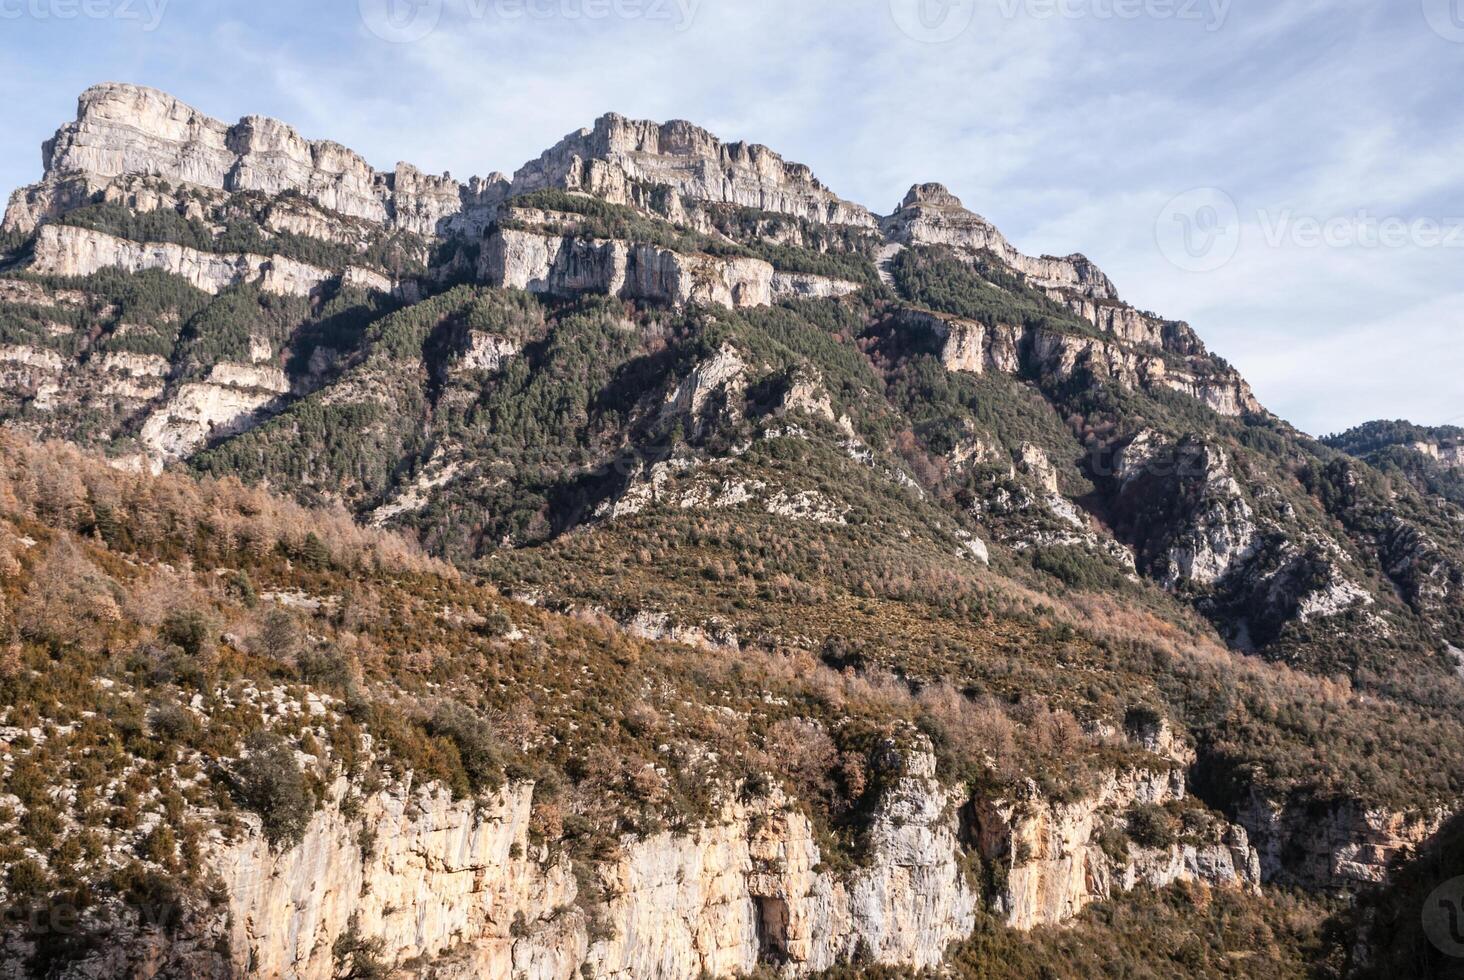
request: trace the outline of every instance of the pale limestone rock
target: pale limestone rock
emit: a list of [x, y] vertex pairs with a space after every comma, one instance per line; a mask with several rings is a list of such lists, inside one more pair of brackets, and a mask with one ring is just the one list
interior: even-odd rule
[[1167, 321], [1124, 304], [1096, 299], [1059, 290], [1052, 290], [1049, 295], [1080, 317], [1123, 343], [1138, 346], [1147, 346], [1186, 356], [1204, 354], [1204, 346], [1187, 324], [1175, 321]]
[[712, 204], [730, 204], [791, 215], [818, 222], [876, 228], [878, 220], [865, 208], [840, 200], [817, 181], [807, 167], [787, 162], [767, 147], [740, 143], [725, 144], [706, 131], [682, 120], [661, 124], [609, 114], [597, 120], [593, 127], [570, 135], [514, 175], [512, 192], [519, 194], [546, 188], [586, 191], [616, 203], [647, 206], [637, 185], [665, 185], [677, 195]]
[[948, 370], [979, 374], [991, 371], [1015, 374], [1021, 370], [1020, 354], [1026, 331], [1006, 324], [987, 325], [976, 321], [915, 310], [901, 310], [897, 316], [897, 323], [903, 329], [929, 330], [942, 342], [942, 361]]
[[165, 378], [171, 370], [169, 362], [159, 355], [141, 354], [126, 352], [111, 352], [100, 355], [97, 359], [97, 366], [104, 371], [122, 374], [136, 378]]
[[1335, 800], [1319, 808], [1302, 805], [1290, 806], [1252, 791], [1236, 818], [1249, 832], [1259, 853], [1263, 880], [1316, 888], [1350, 888], [1384, 881], [1393, 862], [1406, 859], [1438, 832], [1450, 815], [1443, 809], [1403, 813], [1365, 805], [1354, 800]]
[[[890, 786], [872, 819], [870, 864], [842, 876], [825, 869], [809, 820], [779, 794], [760, 800], [731, 802], [699, 829], [623, 840], [621, 853], [597, 867], [610, 902], [595, 912], [607, 935], [592, 942], [568, 859], [536, 852], [527, 838], [533, 787], [515, 784], [481, 802], [455, 802], [443, 791], [386, 790], [360, 801], [360, 816], [348, 821], [334, 804], [317, 813], [298, 847], [274, 853], [257, 834], [215, 849], [208, 861], [229, 895], [227, 945], [234, 966], [253, 975], [310, 979], [332, 977], [332, 946], [353, 924], [362, 937], [381, 940], [387, 964], [424, 963], [433, 977], [652, 978], [687, 980], [749, 973], [762, 963], [781, 963], [794, 975], [826, 969], [862, 951], [878, 963], [923, 968], [937, 966], [950, 943], [970, 934], [978, 901], [958, 860], [958, 828], [953, 797], [934, 779], [935, 759], [918, 744], [914, 752], [885, 751]], [[349, 790], [342, 780], [332, 788], [334, 798]]]
[[668, 398], [662, 414], [685, 415], [699, 423], [714, 395], [728, 411], [737, 411], [748, 382], [748, 368], [740, 353], [729, 345], [725, 345], [712, 356], [698, 363], [686, 376]]
[[[1176, 475], [1201, 488], [1194, 512], [1187, 517], [1185, 525], [1170, 545], [1162, 584], [1172, 589], [1187, 583], [1207, 585], [1220, 581], [1254, 557], [1264, 542], [1253, 511], [1236, 479], [1231, 474], [1226, 453], [1207, 444], [1194, 447], [1175, 459]], [[1124, 488], [1159, 465], [1167, 466], [1174, 449], [1161, 435], [1145, 429], [1117, 453], [1114, 462], [1114, 475]]]
[[235, 434], [252, 426], [262, 412], [277, 399], [276, 393], [211, 383], [184, 384], [170, 400], [152, 413], [144, 423], [139, 438], [150, 452], [161, 458], [181, 458], [189, 455], [209, 440]]
[[481, 231], [485, 213], [502, 200], [509, 188], [501, 175], [460, 185], [448, 176], [432, 177], [402, 163], [391, 173], [376, 173], [358, 154], [333, 142], [304, 140], [293, 128], [275, 120], [253, 115], [230, 127], [164, 93], [135, 85], [105, 84], [88, 89], [78, 101], [77, 120], [62, 127], [42, 149], [46, 176], [41, 184], [15, 192], [6, 213], [4, 229], [32, 231], [40, 221], [84, 203], [88, 196], [102, 191], [114, 178], [130, 175], [154, 176], [173, 183], [226, 192], [256, 191], [271, 195], [293, 190], [329, 210], [430, 237], [452, 226]]
[[103, 378], [100, 383], [100, 391], [105, 397], [125, 399], [138, 402], [146, 402], [161, 397], [165, 389], [164, 382], [160, 379], [151, 379], [127, 376]]
[[837, 414], [830, 395], [824, 386], [822, 378], [815, 372], [799, 372], [793, 378], [774, 414], [780, 418], [794, 412], [800, 412], [823, 419], [836, 425], [850, 438], [856, 438], [852, 422], [847, 415]]
[[[308, 141], [286, 124], [262, 116], [249, 116], [227, 131], [228, 149], [234, 155], [228, 176], [228, 190], [259, 191], [272, 197], [287, 190], [294, 190], [330, 210], [384, 224], [387, 218], [386, 204], [374, 186], [374, 172], [363, 158], [344, 147], [328, 141]], [[210, 186], [220, 186], [212, 182], [192, 180]]]
[[914, 186], [897, 211], [880, 223], [887, 238], [905, 245], [942, 245], [990, 252], [1001, 262], [1024, 276], [1036, 287], [1074, 293], [1096, 299], [1117, 300], [1117, 294], [1110, 280], [1084, 256], [1074, 255], [1063, 258], [1047, 256], [1036, 258], [1023, 255], [986, 219], [965, 209], [959, 200], [939, 183]]
[[464, 472], [463, 460], [449, 457], [447, 453], [439, 448], [412, 482], [394, 493], [390, 499], [372, 512], [371, 523], [380, 527], [398, 516], [419, 511], [430, 503], [433, 492], [452, 483]]
[[0, 345], [0, 362], [32, 368], [45, 373], [58, 373], [65, 367], [65, 361], [58, 352], [47, 349], [21, 345]]
[[848, 509], [839, 506], [819, 492], [811, 490], [798, 491], [780, 490], [767, 501], [765, 508], [769, 514], [826, 525], [843, 525], [847, 523], [845, 517]]
[[463, 370], [486, 371], [495, 372], [501, 370], [506, 363], [519, 355], [522, 349], [520, 344], [498, 336], [474, 330], [469, 336], [468, 347], [459, 358], [457, 367]]
[[[899, 315], [901, 325], [932, 330], [942, 341], [942, 361], [948, 370], [981, 374], [987, 371], [1019, 374], [1024, 354], [1035, 367], [1064, 381], [1085, 367], [1128, 388], [1171, 389], [1201, 401], [1219, 414], [1234, 416], [1263, 410], [1246, 383], [1233, 373], [1208, 376], [1171, 370], [1163, 357], [1138, 352], [1095, 338], [1041, 329], [1020, 328], [1005, 324], [989, 325], [970, 320], [919, 311], [902, 311]], [[1204, 358], [1197, 356], [1194, 361], [1203, 363]]]
[[347, 268], [341, 276], [342, 284], [348, 287], [354, 287], [385, 294], [392, 294], [395, 290], [395, 285], [391, 279], [385, 275], [365, 268], [353, 266]]
[[283, 371], [277, 367], [224, 363], [216, 364], [211, 370], [207, 381], [211, 384], [246, 389], [258, 389], [281, 395], [291, 392], [291, 387]]
[[1260, 865], [1241, 828], [1223, 827], [1218, 838], [1207, 845], [1179, 844], [1158, 851], [1132, 847], [1123, 863], [1106, 853], [1098, 842], [1103, 828], [1121, 824], [1123, 814], [1135, 804], [1158, 805], [1185, 798], [1184, 773], [1178, 769], [1132, 769], [1106, 774], [1097, 793], [1074, 803], [1058, 803], [1043, 799], [1032, 782], [1011, 797], [975, 800], [976, 837], [984, 860], [999, 862], [1006, 870], [1006, 887], [998, 901], [1009, 925], [1021, 929], [1062, 923], [1095, 901], [1102, 901], [1142, 883], [1161, 888], [1182, 881], [1202, 881], [1230, 887], [1256, 889], [1260, 883]]
[[81, 278], [110, 267], [127, 272], [158, 270], [181, 277], [200, 290], [213, 294], [240, 281], [257, 281], [263, 291], [284, 295], [307, 296], [323, 283], [336, 277], [332, 272], [280, 257], [204, 252], [170, 243], [137, 243], [88, 229], [54, 224], [43, 226], [38, 236], [32, 268], [38, 273]]
[[1454, 445], [1444, 445], [1439, 443], [1427, 441], [1420, 441], [1409, 444], [1411, 448], [1450, 468], [1464, 467], [1464, 444]]
[[[559, 914], [576, 899], [575, 879], [565, 856], [543, 864], [527, 839], [533, 786], [519, 783], [482, 802], [454, 802], [444, 790], [413, 792], [404, 788], [379, 793], [362, 801], [360, 819], [348, 821], [335, 806], [326, 808], [312, 821], [301, 844], [284, 854], [273, 853], [261, 837], [252, 836], [215, 854], [210, 862], [229, 894], [230, 945], [235, 967], [252, 975], [326, 980], [334, 976], [331, 945], [354, 921], [361, 936], [383, 940], [386, 958], [393, 964], [459, 950], [471, 976], [515, 977], [515, 963], [539, 963], [542, 975], [567, 979], [585, 944], [582, 928], [565, 932], [576, 916]], [[363, 828], [373, 833], [368, 849], [360, 841]], [[343, 781], [335, 786], [337, 796], [347, 790]]]
[[567, 296], [587, 292], [679, 305], [695, 303], [733, 308], [769, 305], [772, 301], [772, 265], [757, 259], [687, 255], [653, 246], [606, 240], [582, 240], [500, 227], [488, 240], [479, 263], [479, 278], [494, 286]]
[[1018, 469], [1034, 479], [1038, 485], [1050, 494], [1057, 495], [1060, 491], [1058, 473], [1044, 450], [1037, 446], [1029, 443], [1023, 443], [1017, 455]]
[[990, 565], [990, 553], [988, 545], [978, 537], [971, 536], [965, 539], [964, 543], [967, 549], [973, 557], [983, 565]]
[[24, 345], [0, 345], [0, 386], [8, 392], [30, 398], [32, 406], [43, 411], [53, 410], [61, 393], [60, 382], [65, 363], [59, 354], [52, 350]]
[[87, 302], [85, 294], [72, 290], [54, 290], [33, 282], [17, 279], [0, 279], [0, 303], [24, 305], [44, 308], [71, 307], [81, 307]]
[[676, 642], [710, 651], [738, 651], [741, 647], [740, 640], [729, 625], [719, 620], [703, 626], [689, 625], [676, 622], [668, 613], [642, 610], [621, 625], [629, 632], [647, 640]]
[[774, 272], [771, 283], [771, 298], [774, 303], [787, 299], [820, 299], [837, 298], [852, 294], [862, 288], [859, 284], [826, 276], [802, 273]]
[[986, 330], [982, 324], [972, 321], [950, 321], [942, 354], [942, 361], [948, 370], [982, 374], [986, 368]]
[[763, 959], [783, 963], [795, 975], [825, 969], [863, 949], [878, 963], [924, 968], [939, 964], [947, 945], [973, 929], [976, 900], [956, 860], [957, 826], [950, 798], [934, 779], [934, 757], [920, 750], [899, 761], [902, 771], [882, 801], [871, 828], [872, 862], [844, 879], [819, 869], [822, 859], [807, 818], [776, 800], [728, 806], [719, 823], [688, 836], [665, 835], [628, 845], [625, 860], [604, 872], [613, 895], [609, 918], [618, 925], [615, 938], [593, 945], [589, 957], [589, 977], [690, 977], [750, 972]]

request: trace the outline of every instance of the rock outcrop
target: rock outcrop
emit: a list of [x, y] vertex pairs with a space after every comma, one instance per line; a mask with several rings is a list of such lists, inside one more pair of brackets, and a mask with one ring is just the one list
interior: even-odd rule
[[[829, 869], [807, 816], [780, 795], [729, 803], [701, 827], [624, 841], [620, 853], [594, 870], [604, 901], [587, 902], [567, 855], [530, 840], [533, 786], [510, 785], [483, 803], [455, 802], [444, 791], [403, 786], [358, 799], [350, 819], [334, 806], [316, 815], [299, 846], [278, 854], [256, 835], [219, 849], [210, 860], [229, 897], [227, 944], [234, 968], [263, 976], [332, 977], [332, 945], [347, 932], [380, 943], [384, 962], [430, 964], [432, 977], [661, 978], [731, 977], [769, 964], [797, 976], [853, 960], [923, 969], [939, 965], [949, 944], [970, 934], [983, 899], [964, 857], [959, 797], [935, 780], [935, 759], [925, 750], [902, 751], [890, 744], [879, 753], [888, 783], [868, 829], [869, 860], [844, 873]], [[1051, 804], [1029, 789], [1020, 800], [978, 799], [971, 804], [981, 859], [1003, 865], [1005, 885], [995, 897], [996, 906], [1018, 929], [1060, 923], [1090, 904], [1143, 882], [1159, 888], [1183, 880], [1254, 889], [1261, 871], [1240, 829], [1220, 826], [1209, 841], [1134, 850], [1126, 860], [1110, 859], [1097, 842], [1100, 829], [1131, 804], [1161, 805], [1184, 797], [1183, 776], [1176, 769], [1111, 773], [1098, 795], [1075, 804]], [[350, 792], [343, 780], [332, 791], [337, 799]]]
[[[1163, 844], [1131, 844], [1122, 836], [1126, 812], [1135, 806], [1160, 807], [1186, 798], [1184, 771], [1133, 769], [1105, 774], [1098, 790], [1071, 804], [1045, 800], [1031, 783], [1010, 798], [977, 799], [973, 805], [976, 836], [983, 859], [999, 868], [997, 906], [1011, 926], [1022, 929], [1063, 922], [1090, 904], [1143, 884], [1160, 889], [1181, 881], [1198, 881], [1229, 887], [1259, 889], [1261, 877], [1261, 859], [1240, 827], [1217, 824], [1206, 829], [1205, 835]], [[1105, 845], [1105, 831], [1118, 831], [1119, 848]]]
[[1141, 555], [1158, 579], [1171, 589], [1187, 584], [1210, 585], [1226, 577], [1256, 555], [1263, 544], [1254, 511], [1231, 471], [1225, 453], [1204, 443], [1175, 444], [1148, 430], [1137, 435], [1115, 454], [1113, 465], [1120, 511], [1136, 513], [1155, 500], [1173, 500], [1181, 509], [1166, 529], [1152, 528], [1142, 543]]
[[913, 186], [897, 211], [881, 222], [882, 231], [892, 241], [906, 245], [941, 245], [988, 252], [1039, 288], [1067, 293], [1094, 300], [1117, 301], [1117, 291], [1107, 276], [1083, 255], [1030, 257], [1019, 252], [987, 219], [965, 209], [959, 199], [940, 184], [930, 183]]
[[942, 361], [949, 370], [976, 373], [991, 371], [1016, 374], [1025, 366], [1063, 382], [1083, 371], [1130, 389], [1174, 391], [1196, 399], [1221, 415], [1234, 416], [1264, 411], [1246, 382], [1232, 371], [1219, 369], [1209, 357], [1198, 355], [1185, 359], [1186, 368], [1171, 366], [1171, 357], [1136, 349], [1095, 337], [1040, 328], [993, 324], [907, 309], [898, 315], [897, 328], [929, 330], [940, 339]]
[[76, 120], [62, 127], [42, 149], [46, 176], [40, 185], [15, 192], [3, 222], [6, 230], [28, 230], [105, 189], [114, 179], [127, 175], [153, 175], [170, 182], [232, 192], [255, 191], [272, 195], [291, 190], [332, 211], [431, 236], [462, 211], [495, 205], [507, 189], [501, 179], [474, 180], [462, 186], [446, 175], [433, 178], [404, 163], [388, 174], [374, 171], [360, 155], [334, 142], [307, 140], [291, 127], [272, 119], [252, 115], [231, 126], [208, 116], [165, 93], [136, 85], [106, 84], [91, 87], [80, 97]]
[[613, 113], [601, 117], [592, 127], [572, 134], [516, 173], [511, 186], [514, 195], [546, 188], [586, 191], [615, 203], [645, 205], [648, 190], [660, 185], [694, 201], [733, 205], [795, 216], [821, 223], [877, 228], [877, 218], [865, 208], [840, 199], [822, 185], [805, 165], [790, 163], [765, 146], [722, 142], [707, 131], [682, 120], [660, 123], [631, 120]]
[[1278, 801], [1253, 792], [1236, 815], [1237, 821], [1248, 830], [1258, 852], [1263, 880], [1315, 889], [1351, 889], [1384, 881], [1398, 862], [1406, 860], [1439, 831], [1450, 815], [1443, 809], [1420, 812], [1401, 813], [1348, 800], [1300, 804]]
[[[443, 791], [398, 788], [360, 800], [360, 815], [350, 820], [336, 806], [316, 815], [299, 846], [278, 854], [257, 834], [223, 850], [210, 861], [229, 894], [229, 948], [234, 968], [260, 976], [327, 980], [334, 975], [332, 943], [353, 928], [364, 938], [381, 941], [389, 962], [435, 957], [464, 944], [472, 947], [471, 963], [480, 976], [510, 976], [516, 963], [576, 960], [576, 948], [561, 933], [559, 916], [579, 922], [579, 953], [584, 949], [582, 922], [570, 908], [576, 897], [575, 877], [565, 856], [551, 857], [530, 845], [528, 838], [532, 785], [511, 786], [484, 803], [455, 802]], [[563, 968], [543, 975], [569, 977]], [[343, 782], [336, 787], [337, 797], [348, 791]]]
[[83, 278], [106, 268], [127, 272], [160, 271], [183, 278], [196, 288], [211, 294], [241, 282], [254, 282], [265, 293], [292, 296], [309, 296], [324, 283], [343, 278], [346, 282], [389, 293], [393, 284], [381, 275], [360, 269], [350, 269], [342, 274], [279, 256], [207, 252], [170, 243], [139, 243], [94, 230], [61, 224], [47, 224], [39, 230], [31, 269], [40, 274]]
[[557, 236], [500, 227], [488, 237], [477, 268], [480, 280], [495, 286], [556, 295], [595, 293], [677, 306], [694, 303], [735, 308], [766, 306], [785, 298], [838, 297], [861, 288], [856, 284], [815, 275], [774, 272], [773, 265], [760, 259], [689, 254], [651, 245], [622, 241]]
[[1436, 442], [1419, 441], [1411, 444], [1411, 448], [1434, 460], [1438, 461], [1447, 467], [1459, 467], [1464, 468], [1464, 444], [1443, 444]]
[[[595, 870], [607, 901], [587, 908], [567, 855], [531, 843], [532, 785], [510, 785], [484, 803], [454, 802], [445, 792], [401, 786], [360, 800], [351, 819], [334, 806], [316, 815], [300, 844], [283, 853], [273, 852], [257, 834], [220, 849], [210, 860], [228, 895], [228, 950], [235, 969], [312, 980], [333, 977], [332, 945], [347, 932], [382, 943], [382, 958], [392, 964], [433, 961], [436, 977], [661, 977], [733, 976], [772, 963], [799, 974], [824, 969], [861, 953], [880, 963], [924, 968], [940, 963], [948, 944], [971, 932], [978, 900], [958, 861], [958, 826], [951, 798], [934, 779], [934, 758], [919, 751], [907, 756], [890, 749], [884, 764], [895, 768], [869, 833], [872, 861], [844, 875], [826, 869], [809, 820], [781, 796], [730, 804], [699, 829], [624, 841], [621, 854]], [[350, 791], [343, 781], [333, 791], [338, 798]]]
[[207, 382], [185, 384], [147, 417], [138, 439], [155, 458], [167, 460], [185, 457], [212, 440], [239, 433], [253, 426], [264, 412], [280, 398], [281, 392], [244, 383], [222, 383], [211, 379]]

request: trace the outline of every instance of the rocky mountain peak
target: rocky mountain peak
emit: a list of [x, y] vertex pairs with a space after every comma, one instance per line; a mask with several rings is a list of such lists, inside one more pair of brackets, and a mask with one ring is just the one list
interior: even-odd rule
[[900, 210], [919, 206], [951, 208], [964, 210], [963, 202], [940, 183], [931, 182], [913, 185], [900, 205]]
[[728, 204], [790, 215], [822, 223], [876, 227], [877, 219], [867, 208], [842, 200], [816, 179], [808, 166], [789, 162], [766, 146], [741, 142], [726, 143], [704, 129], [682, 119], [661, 123], [609, 113], [600, 117], [592, 128], [574, 132], [514, 174], [513, 189], [516, 194], [547, 188], [588, 191], [616, 203], [638, 203], [649, 185], [668, 186], [683, 197], [712, 204]]
[[6, 231], [30, 231], [44, 221], [138, 177], [160, 178], [168, 183], [221, 192], [298, 193], [318, 205], [344, 215], [426, 235], [438, 234], [453, 217], [496, 202], [501, 181], [491, 178], [460, 185], [447, 176], [431, 177], [404, 163], [393, 173], [377, 173], [361, 155], [335, 141], [306, 139], [295, 128], [267, 116], [251, 115], [230, 126], [157, 89], [122, 83], [107, 83], [91, 87], [79, 99], [76, 120], [62, 126], [43, 148], [44, 179], [13, 194], [3, 223]]

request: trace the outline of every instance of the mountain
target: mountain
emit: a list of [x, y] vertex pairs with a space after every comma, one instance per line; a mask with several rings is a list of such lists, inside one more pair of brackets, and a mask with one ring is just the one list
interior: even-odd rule
[[1464, 429], [1451, 426], [1428, 428], [1401, 421], [1387, 422], [1379, 421], [1364, 425], [1326, 440], [1329, 446], [1365, 460], [1379, 470], [1403, 477], [1425, 495], [1445, 498], [1455, 504], [1464, 505]]
[[967, 975], [1302, 975], [1370, 968], [1363, 926], [1336, 909], [1382, 885], [1448, 822], [1464, 792], [1464, 513], [1457, 480], [1458, 432], [1384, 423], [1318, 442], [1275, 417], [1188, 324], [1135, 308], [1085, 255], [1028, 257], [939, 183], [918, 183], [888, 216], [847, 201], [767, 147], [723, 142], [695, 125], [603, 117], [514, 172], [467, 180], [372, 169], [357, 153], [257, 116], [230, 126], [149, 88], [93, 87], [43, 151], [43, 180], [12, 195], [0, 236], [0, 637], [4, 786], [8, 975], [521, 976], [680, 977], [953, 969]]

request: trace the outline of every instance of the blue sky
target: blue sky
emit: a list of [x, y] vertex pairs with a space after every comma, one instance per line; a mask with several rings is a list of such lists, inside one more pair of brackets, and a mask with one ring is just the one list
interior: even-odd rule
[[1086, 252], [1112, 276], [1129, 302], [1190, 323], [1253, 381], [1266, 405], [1315, 434], [1378, 417], [1406, 417], [1432, 425], [1464, 418], [1464, 0], [248, 0], [0, 0], [0, 184], [9, 189], [39, 177], [39, 143], [74, 114], [76, 94], [98, 80], [130, 81], [160, 87], [227, 121], [254, 112], [285, 118], [308, 136], [344, 142], [384, 169], [400, 159], [460, 177], [514, 168], [606, 110], [657, 119], [688, 118], [727, 138], [760, 141], [809, 166], [838, 193], [887, 214], [913, 182], [939, 179], [1030, 253]]

